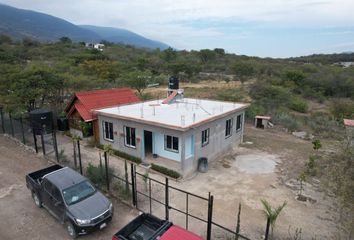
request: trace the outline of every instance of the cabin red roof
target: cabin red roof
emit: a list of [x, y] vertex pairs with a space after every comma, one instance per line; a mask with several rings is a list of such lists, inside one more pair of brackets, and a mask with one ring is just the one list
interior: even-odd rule
[[354, 128], [354, 120], [348, 119], [344, 119], [344, 125], [349, 126], [353, 126]]
[[139, 98], [137, 97], [131, 89], [127, 88], [116, 88], [114, 89], [109, 89], [99, 90], [80, 92], [76, 92], [72, 97], [65, 109], [65, 112], [69, 115], [76, 109], [79, 113], [82, 118], [87, 122], [97, 118], [92, 114], [92, 110], [97, 109], [115, 106], [118, 105], [123, 105], [127, 104], [140, 102]]
[[178, 226], [177, 225], [173, 225], [161, 236], [160, 240], [173, 240], [177, 239], [190, 240], [202, 240], [204, 239], [199, 236]]

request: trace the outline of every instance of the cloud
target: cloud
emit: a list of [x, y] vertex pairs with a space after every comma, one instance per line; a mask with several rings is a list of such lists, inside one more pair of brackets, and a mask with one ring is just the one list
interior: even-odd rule
[[207, 47], [212, 48], [225, 42], [225, 48], [234, 49], [233, 43], [245, 39], [252, 39], [257, 36], [261, 41], [260, 32], [267, 34], [265, 30], [279, 29], [278, 36], [280, 31], [286, 29], [285, 33], [291, 33], [291, 29], [311, 29], [322, 28], [326, 26], [333, 28], [337, 27], [354, 26], [354, 0], [266, 0], [196, 0], [192, 1], [188, 0], [95, 0], [74, 1], [70, 0], [52, 0], [48, 1], [40, 0], [0, 0], [0, 2], [14, 6], [44, 12], [62, 18], [77, 24], [86, 24], [125, 28], [153, 39], [163, 41], [179, 49], [198, 49]]

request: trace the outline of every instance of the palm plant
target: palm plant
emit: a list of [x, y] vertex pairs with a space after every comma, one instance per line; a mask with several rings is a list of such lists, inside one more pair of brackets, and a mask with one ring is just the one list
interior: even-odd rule
[[282, 210], [287, 204], [287, 203], [285, 200], [283, 204], [275, 208], [272, 207], [270, 203], [266, 200], [265, 199], [261, 199], [261, 202], [263, 206], [263, 211], [265, 214], [270, 223], [271, 227], [271, 235], [273, 239], [273, 234], [276, 221], [279, 215]]

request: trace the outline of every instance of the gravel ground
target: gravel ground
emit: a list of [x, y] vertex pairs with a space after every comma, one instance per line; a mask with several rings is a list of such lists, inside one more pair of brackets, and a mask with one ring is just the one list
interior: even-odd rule
[[[67, 234], [65, 227], [58, 222], [44, 209], [37, 208], [33, 202], [29, 191], [26, 187], [25, 180], [25, 175], [30, 172], [43, 168], [51, 164], [39, 155], [37, 155], [30, 150], [20, 146], [14, 141], [4, 136], [0, 136], [0, 234], [0, 239], [6, 240], [17, 239], [70, 239]], [[111, 223], [104, 229], [79, 238], [81, 239], [111, 239], [112, 235], [137, 215], [137, 211], [118, 201], [113, 200], [114, 204], [115, 214]]]

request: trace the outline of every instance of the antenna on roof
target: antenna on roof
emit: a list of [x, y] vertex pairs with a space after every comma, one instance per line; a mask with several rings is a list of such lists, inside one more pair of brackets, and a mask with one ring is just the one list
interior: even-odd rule
[[185, 124], [185, 116], [183, 115], [181, 115], [181, 125], [184, 126]]
[[196, 115], [197, 114], [193, 113], [193, 123], [195, 123]]
[[141, 116], [141, 118], [144, 118], [143, 105], [142, 103], [141, 106], [140, 110]]

